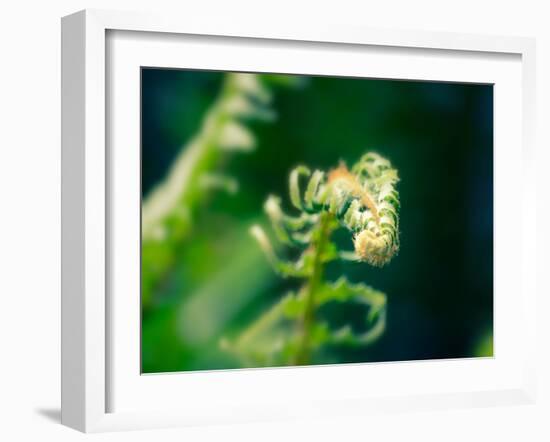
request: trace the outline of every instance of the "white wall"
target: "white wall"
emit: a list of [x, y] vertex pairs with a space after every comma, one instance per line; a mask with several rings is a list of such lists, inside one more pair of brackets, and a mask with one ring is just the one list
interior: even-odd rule
[[[85, 436], [55, 424], [59, 412], [60, 232], [60, 17], [85, 7], [159, 11], [166, 7], [172, 13], [229, 15], [270, 16], [274, 21], [333, 22], [379, 27], [536, 36], [538, 40], [538, 98], [539, 146], [550, 147], [547, 125], [549, 118], [550, 41], [549, 16], [542, 1], [526, 0], [515, 2], [462, 0], [453, 2], [418, 0], [359, 2], [340, 0], [324, 7], [320, 1], [219, 1], [203, 0], [189, 1], [71, 0], [44, 1], [18, 0], [0, 6], [0, 41], [2, 66], [0, 73], [0, 343], [0, 440], [80, 440]], [[342, 440], [347, 438], [381, 440], [550, 440], [550, 382], [550, 329], [546, 321], [549, 302], [541, 298], [540, 339], [541, 397], [538, 405], [531, 406], [371, 416], [362, 420], [342, 419], [331, 421], [272, 424], [100, 435], [99, 440], [148, 440], [153, 437], [168, 440]], [[550, 190], [547, 167], [549, 152], [541, 152], [539, 159], [539, 189]], [[539, 210], [540, 243], [548, 247], [548, 235], [543, 228], [550, 225], [548, 203]], [[541, 277], [548, 262], [548, 253], [540, 247], [539, 266]], [[540, 280], [541, 291], [550, 295], [549, 284]]]

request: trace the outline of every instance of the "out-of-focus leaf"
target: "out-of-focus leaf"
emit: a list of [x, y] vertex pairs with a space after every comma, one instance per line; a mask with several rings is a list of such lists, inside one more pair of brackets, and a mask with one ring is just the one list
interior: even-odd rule
[[272, 93], [268, 85], [263, 83], [256, 74], [238, 73], [229, 73], [224, 76], [224, 82], [218, 97], [205, 116], [198, 132], [182, 149], [166, 176], [150, 193], [142, 203], [142, 304], [145, 309], [151, 304], [154, 292], [166, 277], [177, 259], [177, 250], [190, 234], [198, 208], [213, 190], [222, 189], [232, 194], [236, 193], [239, 183], [234, 179], [229, 179], [219, 172], [224, 161], [235, 152], [250, 152], [256, 147], [256, 137], [246, 122], [256, 119], [266, 121], [273, 121], [274, 115], [271, 109]]

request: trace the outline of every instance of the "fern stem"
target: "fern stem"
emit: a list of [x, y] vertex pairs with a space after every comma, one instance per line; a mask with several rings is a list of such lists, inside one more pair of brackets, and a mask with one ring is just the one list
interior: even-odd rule
[[311, 339], [312, 329], [315, 322], [315, 296], [323, 280], [324, 268], [325, 267], [323, 259], [324, 250], [328, 242], [331, 231], [331, 214], [327, 212], [321, 215], [319, 223], [318, 235], [316, 240], [312, 245], [314, 257], [312, 274], [302, 289], [306, 294], [306, 304], [301, 325], [302, 334], [299, 347], [296, 356], [295, 364], [300, 365], [306, 365], [310, 363], [311, 349]]

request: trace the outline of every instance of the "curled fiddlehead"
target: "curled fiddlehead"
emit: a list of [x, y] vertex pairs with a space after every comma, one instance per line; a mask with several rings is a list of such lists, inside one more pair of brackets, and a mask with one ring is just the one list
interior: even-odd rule
[[383, 266], [397, 253], [399, 247], [398, 228], [399, 196], [396, 187], [398, 180], [397, 172], [388, 160], [373, 152], [369, 152], [363, 156], [350, 171], [343, 163], [329, 172], [326, 178], [322, 171], [317, 170], [311, 175], [302, 201], [298, 180], [299, 175], [310, 175], [309, 170], [303, 167], [296, 168], [291, 174], [290, 191], [293, 204], [299, 209], [303, 209], [312, 215], [326, 210], [334, 215], [340, 223], [354, 234], [353, 240], [356, 254], [353, 258], [360, 261], [365, 261], [374, 266]]
[[[352, 284], [343, 276], [334, 283], [324, 282], [324, 268], [327, 263], [337, 259], [357, 261], [380, 267], [388, 263], [399, 250], [399, 195], [396, 188], [398, 174], [389, 161], [378, 154], [369, 151], [350, 169], [343, 163], [326, 173], [320, 170], [311, 171], [306, 166], [298, 166], [290, 172], [289, 189], [291, 203], [300, 213], [296, 216], [286, 215], [281, 207], [281, 198], [269, 196], [264, 206], [277, 239], [285, 246], [302, 249], [300, 256], [295, 262], [279, 259], [265, 231], [259, 226], [252, 226], [251, 231], [274, 268], [281, 276], [305, 279], [304, 283], [297, 293], [289, 293], [269, 311], [258, 319], [233, 342], [223, 341], [224, 346], [253, 364], [263, 365], [308, 363], [312, 352], [324, 345], [368, 345], [380, 337], [384, 330], [386, 317], [386, 295], [364, 284]], [[315, 317], [315, 313], [321, 306], [333, 302], [351, 302], [368, 307], [366, 318], [367, 330], [356, 334], [349, 325], [332, 331], [328, 325]], [[351, 234], [354, 251], [339, 251], [331, 239], [331, 233], [339, 228], [346, 228]], [[303, 192], [299, 181], [307, 179]], [[288, 327], [289, 320], [298, 326]]]

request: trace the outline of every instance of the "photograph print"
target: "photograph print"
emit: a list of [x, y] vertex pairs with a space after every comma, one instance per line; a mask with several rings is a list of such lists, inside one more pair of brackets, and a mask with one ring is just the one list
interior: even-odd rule
[[493, 85], [485, 84], [154, 68], [141, 68], [141, 369], [144, 374], [188, 371], [493, 357]]

